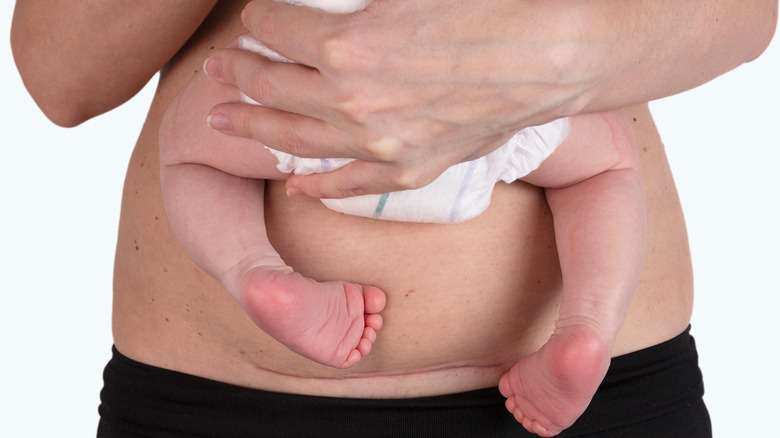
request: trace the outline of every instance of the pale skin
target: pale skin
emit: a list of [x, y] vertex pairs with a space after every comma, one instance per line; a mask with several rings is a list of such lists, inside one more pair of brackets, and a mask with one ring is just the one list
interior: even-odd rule
[[[239, 89], [217, 83], [198, 73], [169, 107], [160, 129], [161, 181], [167, 215], [174, 231], [186, 251], [201, 268], [215, 277], [263, 330], [298, 353], [321, 364], [342, 368], [354, 366], [370, 349], [383, 322], [379, 313], [385, 306], [385, 294], [375, 287], [339, 281], [317, 282], [302, 276], [285, 264], [266, 237], [264, 226], [264, 183], [256, 179], [286, 179], [290, 176], [276, 169], [277, 159], [254, 141], [223, 134], [206, 126], [206, 115], [214, 103], [241, 100]], [[543, 436], [552, 436], [572, 424], [585, 409], [607, 369], [613, 344], [638, 283], [644, 253], [645, 219], [644, 194], [631, 126], [620, 112], [576, 116], [571, 119], [571, 133], [553, 154], [522, 181], [546, 188], [546, 197], [552, 211], [563, 272], [564, 294], [555, 334], [540, 351], [518, 362], [503, 379], [502, 392], [515, 403], [507, 406], [525, 427]], [[570, 357], [572, 369], [564, 369], [563, 358]], [[553, 405], [538, 405], [541, 399]], [[590, 348], [577, 347], [582, 342]]]
[[[320, 280], [338, 278], [379, 286], [388, 298], [381, 341], [356, 365], [347, 369], [325, 367], [299, 357], [259, 329], [217, 282], [197, 268], [182, 251], [165, 222], [157, 168], [158, 130], [164, 111], [215, 47], [223, 47], [246, 30], [238, 20], [245, 1], [154, 1], [147, 5], [101, 1], [70, 4], [26, 0], [17, 2], [12, 33], [14, 55], [26, 85], [44, 112], [59, 125], [73, 126], [112, 108], [129, 98], [163, 65], [167, 66], [128, 168], [117, 245], [114, 296], [114, 342], [123, 355], [145, 363], [248, 387], [291, 393], [352, 397], [409, 397], [451, 393], [498, 385], [501, 376], [547, 341], [560, 304], [560, 275], [551, 226], [542, 195], [522, 183], [497, 186], [490, 209], [472, 222], [444, 227], [371, 221], [337, 215], [306, 197], [288, 197], [283, 183], [268, 181], [265, 193], [266, 228], [276, 251], [300, 274]], [[472, 95], [463, 97], [475, 109], [459, 122], [438, 130], [420, 128], [421, 132], [437, 132], [397, 160], [377, 162], [363, 140], [387, 136], [407, 138], [389, 115], [381, 122], [336, 124], [331, 137], [307, 134], [300, 138], [333, 139], [320, 145], [300, 145], [324, 156], [353, 155], [376, 167], [377, 182], [369, 184], [369, 173], [318, 176], [308, 182], [290, 180], [289, 185], [311, 194], [353, 189], [381, 192], [398, 185], [398, 175], [433, 172], [416, 169], [414, 154], [448, 155], [448, 150], [425, 149], [448, 143], [457, 150], [441, 161], [455, 162], [479, 150], [480, 142], [503, 117], [514, 119], [507, 132], [585, 109], [595, 111], [624, 107], [696, 86], [758, 56], [771, 38], [776, 19], [777, 1], [756, 1], [748, 8], [738, 0], [633, 3], [606, 1], [578, 2], [579, 12], [611, 19], [584, 21], [572, 41], [592, 41], [589, 51], [578, 53], [581, 68], [567, 72], [571, 80], [552, 81], [541, 94], [522, 81], [544, 71], [542, 64], [513, 72], [519, 105], [490, 109], [488, 98], [478, 107]], [[655, 345], [680, 333], [689, 324], [692, 301], [690, 263], [683, 219], [661, 143], [646, 105], [623, 109], [635, 132], [647, 197], [648, 241], [640, 284], [611, 351], [612, 357]], [[253, 2], [280, 41], [299, 41], [300, 49], [320, 58], [321, 43], [341, 33], [345, 47], [360, 43], [359, 34], [383, 51], [414, 34], [423, 39], [448, 33], [455, 46], [472, 47], [483, 27], [450, 26], [437, 20], [442, 11], [453, 10], [447, 18], [474, 16], [475, 2], [408, 2], [429, 8], [425, 18], [399, 26], [394, 21], [405, 2], [377, 0], [374, 13], [311, 22], [304, 8], [283, 9], [274, 3]], [[297, 125], [298, 118], [266, 108], [232, 104], [216, 107], [232, 124], [231, 132], [284, 149], [290, 137], [282, 134]], [[333, 115], [341, 90], [326, 81], [338, 81], [347, 92], [352, 81], [375, 95], [396, 93], [404, 80], [426, 72], [405, 72], [400, 68], [383, 70], [383, 77], [335, 74], [306, 84], [301, 93], [335, 97], [311, 100], [311, 110]], [[562, 2], [496, 2], [493, 29], [536, 32], [540, 45], [563, 41], [548, 32], [550, 20], [523, 23], [524, 17], [554, 17]], [[268, 77], [265, 63], [236, 52], [218, 52], [224, 78], [252, 95], [250, 83]], [[508, 47], [497, 59], [536, 58], [530, 47]], [[436, 114], [435, 100], [425, 103], [425, 95], [414, 94], [431, 117]], [[404, 246], [387, 236], [405, 236]], [[447, 106], [457, 102], [457, 85]], [[457, 82], [458, 73], [439, 78]], [[477, 270], [472, 263], [478, 257], [484, 262]], [[323, 238], [325, 230], [339, 238]], [[349, 261], [334, 267], [331, 260]], [[291, 108], [293, 101], [278, 103]]]

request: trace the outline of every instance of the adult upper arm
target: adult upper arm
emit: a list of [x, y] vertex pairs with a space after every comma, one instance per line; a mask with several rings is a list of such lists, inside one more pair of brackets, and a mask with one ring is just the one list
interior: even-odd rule
[[17, 0], [12, 23], [11, 43], [15, 61], [28, 91], [47, 117], [60, 126], [72, 126], [117, 107], [135, 95], [162, 66], [171, 58], [193, 33], [218, 0], [87, 0], [81, 1]]

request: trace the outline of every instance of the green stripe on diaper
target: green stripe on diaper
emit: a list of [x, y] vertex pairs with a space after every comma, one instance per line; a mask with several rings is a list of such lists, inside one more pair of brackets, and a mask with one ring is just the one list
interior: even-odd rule
[[374, 212], [373, 217], [376, 218], [380, 217], [384, 208], [389, 197], [389, 193], [386, 193], [381, 195], [378, 203]]

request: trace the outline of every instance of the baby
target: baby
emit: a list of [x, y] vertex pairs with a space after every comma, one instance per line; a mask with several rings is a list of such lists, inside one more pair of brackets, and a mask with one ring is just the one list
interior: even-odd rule
[[[636, 150], [629, 122], [618, 111], [577, 116], [522, 130], [494, 152], [482, 158], [454, 166], [428, 186], [418, 190], [323, 201], [328, 207], [349, 214], [393, 220], [446, 223], [463, 221], [478, 215], [488, 207], [493, 186], [499, 181], [521, 180], [544, 188], [552, 212], [563, 279], [563, 296], [554, 332], [540, 350], [520, 360], [498, 382], [508, 409], [526, 429], [543, 436], [553, 436], [569, 426], [583, 413], [608, 369], [612, 347], [636, 288], [643, 260], [645, 233], [645, 202]], [[354, 366], [370, 350], [382, 323], [385, 295], [379, 288], [342, 281], [319, 282], [302, 276], [286, 265], [267, 239], [264, 222], [264, 179], [285, 179], [292, 174], [334, 170], [350, 161], [339, 159], [302, 159], [265, 148], [251, 140], [224, 135], [206, 126], [204, 119], [215, 103], [248, 99], [233, 87], [222, 85], [199, 72], [169, 106], [160, 129], [161, 181], [167, 216], [184, 249], [201, 268], [218, 280], [260, 328], [295, 352], [321, 364], [343, 368]], [[349, 13], [367, 6], [366, 0], [312, 0], [304, 3], [331, 12]], [[245, 35], [239, 39], [239, 47], [257, 52], [277, 61], [286, 60]]]

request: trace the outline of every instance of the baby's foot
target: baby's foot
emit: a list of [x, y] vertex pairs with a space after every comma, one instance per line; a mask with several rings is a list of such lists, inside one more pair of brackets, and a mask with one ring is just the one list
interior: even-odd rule
[[526, 429], [541, 436], [548, 437], [556, 435], [574, 423], [587, 407], [605, 375], [610, 363], [610, 351], [607, 343], [593, 330], [584, 326], [571, 326], [558, 330], [540, 350], [522, 359], [500, 378], [499, 386], [501, 393], [507, 398], [506, 407]]
[[376, 338], [376, 331], [382, 327], [382, 317], [377, 313], [384, 309], [386, 299], [384, 293], [377, 288], [339, 281], [318, 282], [293, 272], [256, 268], [246, 273], [239, 295], [244, 297], [245, 309], [262, 329], [295, 352], [316, 362], [338, 368], [352, 367], [364, 356], [369, 353]]

